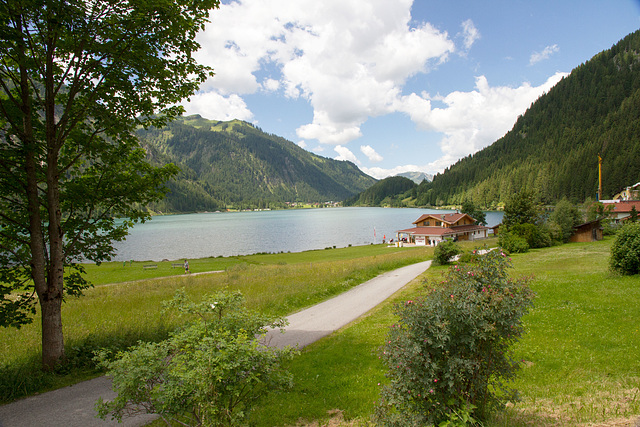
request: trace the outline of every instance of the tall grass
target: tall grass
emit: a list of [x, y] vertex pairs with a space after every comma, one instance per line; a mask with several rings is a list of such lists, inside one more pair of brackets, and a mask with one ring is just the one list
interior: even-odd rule
[[[244, 262], [232, 264], [225, 272], [200, 275], [185, 275], [97, 287], [87, 290], [82, 298], [70, 298], [63, 306], [63, 321], [68, 361], [56, 374], [46, 374], [39, 371], [41, 322], [37, 315], [33, 324], [17, 329], [0, 329], [0, 401], [9, 401], [23, 396], [68, 384], [97, 374], [91, 361], [94, 350], [103, 347], [123, 349], [141, 340], [161, 340], [178, 325], [179, 320], [162, 312], [161, 302], [170, 299], [178, 288], [183, 288], [195, 299], [223, 288], [240, 290], [244, 294], [248, 306], [274, 316], [283, 316], [314, 304], [344, 291], [383, 272], [426, 259], [433, 252], [427, 248], [404, 250], [384, 247], [377, 255], [356, 258], [348, 254], [361, 254], [363, 249], [320, 251], [325, 260], [320, 262], [306, 262], [307, 256], [290, 254], [297, 263], [289, 264], [282, 262], [282, 258], [272, 258], [277, 264], [257, 265]], [[332, 251], [338, 260], [331, 260]]]
[[[618, 425], [636, 426], [640, 421], [640, 277], [623, 277], [609, 273], [607, 262], [611, 240], [593, 243], [573, 244], [538, 250], [514, 256], [513, 276], [533, 275], [532, 289], [538, 294], [533, 311], [525, 318], [528, 331], [515, 349], [518, 358], [524, 361], [524, 367], [514, 385], [521, 393], [522, 401], [501, 414], [496, 414], [485, 426]], [[423, 289], [422, 280], [439, 280], [446, 267], [432, 267], [420, 278], [364, 317], [338, 332], [306, 348], [290, 367], [297, 382], [292, 392], [269, 395], [252, 414], [256, 426], [294, 425], [299, 420], [326, 422], [338, 410], [349, 420], [369, 421], [379, 396], [379, 383], [385, 383], [384, 368], [376, 353], [385, 339], [388, 328], [395, 320], [392, 311], [393, 302], [411, 299]]]

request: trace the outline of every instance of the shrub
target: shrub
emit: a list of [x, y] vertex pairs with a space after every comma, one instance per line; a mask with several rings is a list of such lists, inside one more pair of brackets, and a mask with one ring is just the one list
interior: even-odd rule
[[632, 275], [640, 273], [640, 223], [630, 223], [623, 226], [618, 232], [611, 247], [610, 256], [610, 267], [612, 271], [627, 275]]
[[517, 224], [509, 228], [508, 232], [515, 234], [517, 236], [525, 239], [530, 248], [537, 248], [548, 247], [552, 245], [551, 235], [548, 229], [545, 225], [537, 225], [529, 223], [525, 223], [521, 224]]
[[452, 420], [474, 408], [473, 418], [484, 419], [492, 409], [502, 407], [504, 402], [517, 399], [517, 392], [509, 388], [507, 382], [513, 378], [520, 364], [511, 358], [511, 347], [520, 338], [524, 331], [521, 319], [529, 311], [534, 295], [528, 285], [528, 279], [510, 280], [505, 270], [510, 266], [510, 261], [499, 249], [478, 257], [474, 264], [451, 266], [442, 283], [430, 285], [426, 295], [395, 306], [400, 321], [391, 327], [380, 357], [387, 363], [390, 383], [383, 387], [381, 399], [376, 411], [376, 420], [383, 425], [435, 425]]
[[450, 240], [446, 240], [439, 243], [435, 248], [433, 261], [438, 265], [445, 265], [449, 263], [453, 257], [461, 253], [461, 250], [457, 244]]
[[512, 232], [504, 232], [499, 234], [499, 244], [503, 249], [509, 253], [522, 253], [526, 252], [531, 248], [525, 239]]
[[183, 292], [178, 292], [172, 301], [164, 305], [169, 309], [174, 309], [190, 317], [192, 321], [185, 328], [172, 334], [168, 340], [154, 343], [140, 343], [125, 352], [119, 352], [114, 360], [109, 360], [109, 354], [103, 350], [96, 357], [113, 379], [113, 388], [118, 394], [114, 400], [105, 403], [101, 398], [96, 406], [100, 417], [104, 419], [109, 415], [119, 421], [125, 416], [140, 413], [159, 414], [168, 425], [172, 422], [188, 426], [241, 425], [256, 399], [270, 391], [291, 387], [291, 375], [280, 367], [283, 360], [294, 355], [291, 349], [280, 350], [259, 345], [256, 336], [267, 332], [264, 325], [283, 326], [285, 321], [273, 321], [263, 316], [247, 311], [243, 306], [243, 298], [240, 293], [226, 291], [210, 296], [200, 303], [191, 303]]
[[557, 203], [553, 212], [550, 218], [550, 222], [554, 230], [555, 237], [561, 242], [566, 243], [569, 241], [574, 232], [574, 227], [582, 223], [583, 219], [581, 214], [579, 211], [577, 206], [565, 199], [563, 199]]

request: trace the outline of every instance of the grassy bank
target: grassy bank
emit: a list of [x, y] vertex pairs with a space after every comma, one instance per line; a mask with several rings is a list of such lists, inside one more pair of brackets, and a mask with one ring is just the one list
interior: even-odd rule
[[[223, 288], [240, 290], [245, 296], [250, 307], [277, 316], [285, 315], [321, 301], [346, 290], [383, 272], [424, 260], [432, 254], [432, 248], [391, 248], [379, 245], [289, 254], [267, 254], [242, 257], [189, 260], [196, 272], [209, 268], [224, 272], [198, 275], [185, 275], [183, 269], [173, 268], [181, 272], [173, 276], [134, 281], [122, 270], [137, 274], [162, 274], [160, 267], [156, 271], [124, 266], [119, 262], [88, 267], [88, 275], [98, 286], [87, 290], [82, 298], [68, 298], [63, 307], [63, 321], [67, 355], [70, 362], [56, 374], [44, 374], [39, 370], [40, 350], [40, 320], [37, 316], [33, 324], [17, 329], [0, 329], [0, 401], [5, 402], [23, 396], [73, 383], [99, 374], [92, 369], [91, 358], [95, 349], [105, 347], [116, 349], [125, 348], [140, 340], [162, 340], [177, 324], [177, 320], [162, 313], [161, 302], [170, 299], [177, 289], [184, 287], [189, 295], [196, 298]], [[123, 283], [106, 285], [110, 281]]]
[[[389, 248], [385, 245], [380, 244], [342, 248], [331, 248], [292, 253], [268, 253], [238, 256], [222, 257], [213, 257], [197, 259], [189, 259], [189, 268], [192, 273], [223, 271], [233, 267], [256, 265], [295, 264], [309, 262], [317, 262], [347, 260], [388, 254], [391, 249], [395, 252], [401, 252], [416, 249], [408, 247], [400, 248]], [[90, 264], [85, 265], [88, 280], [96, 286], [132, 281], [145, 280], [162, 277], [179, 276], [184, 275], [183, 260], [107, 262], [100, 265]], [[143, 268], [146, 266], [154, 266], [154, 268]]]
[[[487, 424], [491, 426], [601, 425], [635, 426], [640, 414], [640, 356], [638, 324], [640, 317], [640, 277], [618, 277], [608, 272], [607, 263], [611, 240], [596, 243], [564, 245], [514, 256], [514, 275], [534, 275], [532, 287], [538, 296], [533, 310], [525, 319], [528, 331], [516, 349], [518, 358], [524, 361], [524, 367], [515, 385], [522, 395], [521, 402]], [[254, 421], [258, 426], [292, 425], [301, 420], [319, 420], [323, 423], [337, 413], [349, 420], [369, 420], [378, 398], [379, 383], [385, 383], [384, 368], [378, 359], [377, 350], [384, 340], [389, 325], [394, 323], [391, 300], [339, 332], [305, 349], [302, 355], [290, 364], [296, 379], [296, 386], [291, 392], [269, 396], [254, 414]], [[421, 278], [395, 295], [395, 302], [413, 298], [422, 288], [421, 280], [439, 280], [444, 267], [432, 267]]]

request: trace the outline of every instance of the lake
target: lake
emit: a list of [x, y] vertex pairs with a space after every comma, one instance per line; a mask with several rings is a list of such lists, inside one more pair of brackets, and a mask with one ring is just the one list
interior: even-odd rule
[[[454, 211], [410, 208], [372, 208], [351, 207], [345, 208], [303, 209], [250, 212], [208, 213], [156, 216], [150, 221], [133, 227], [125, 242], [116, 243], [117, 253], [115, 261], [134, 260], [151, 260], [155, 261], [241, 255], [259, 253], [298, 252], [329, 247], [341, 247], [365, 245], [395, 238], [395, 231], [412, 227], [412, 222], [425, 213], [446, 213]], [[487, 212], [487, 226], [496, 225], [502, 221], [503, 212]]]

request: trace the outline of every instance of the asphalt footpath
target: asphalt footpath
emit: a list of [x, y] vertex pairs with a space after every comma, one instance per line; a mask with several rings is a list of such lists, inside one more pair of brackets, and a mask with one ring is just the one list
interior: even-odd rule
[[[430, 265], [431, 261], [425, 261], [385, 273], [329, 300], [289, 316], [285, 334], [278, 330], [270, 330], [264, 340], [265, 344], [281, 348], [287, 346], [302, 348], [339, 329], [361, 316], [388, 298], [425, 271]], [[157, 417], [153, 415], [139, 415], [123, 419], [122, 423], [112, 420], [103, 421], [97, 418], [94, 406], [99, 397], [108, 400], [117, 396], [111, 389], [111, 380], [104, 376], [60, 389], [26, 398], [0, 407], [0, 427], [97, 427], [116, 426], [133, 427], [146, 425]]]

